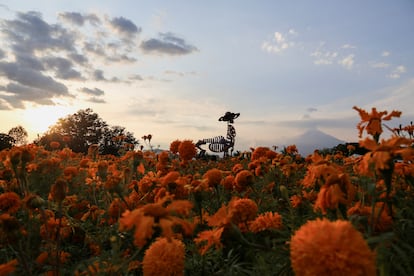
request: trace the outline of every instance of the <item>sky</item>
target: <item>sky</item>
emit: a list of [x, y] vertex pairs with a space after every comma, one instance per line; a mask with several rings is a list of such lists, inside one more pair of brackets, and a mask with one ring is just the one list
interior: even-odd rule
[[41, 135], [59, 119], [89, 107], [110, 125], [126, 127], [143, 144], [142, 136], [152, 134], [152, 144], [167, 149], [173, 140], [197, 140], [226, 134], [227, 124], [217, 120], [228, 111], [241, 114], [234, 123], [237, 133], [235, 149], [245, 150], [251, 147], [287, 144], [290, 138], [301, 134], [310, 129], [318, 129], [341, 140], [351, 142], [358, 140], [357, 124], [360, 118], [353, 105], [370, 111], [373, 106], [382, 111], [402, 110], [402, 117], [386, 123], [391, 127], [409, 124], [414, 118], [414, 0], [286, 1], [213, 0], [209, 1], [111, 1], [77, 0], [63, 1], [4, 1], [0, 1], [0, 132], [6, 133], [13, 127], [21, 125], [29, 132], [29, 141]]

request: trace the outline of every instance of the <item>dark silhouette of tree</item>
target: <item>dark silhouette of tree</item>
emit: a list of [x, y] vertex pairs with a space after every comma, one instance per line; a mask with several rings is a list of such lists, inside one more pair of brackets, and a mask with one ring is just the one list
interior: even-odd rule
[[12, 148], [15, 142], [14, 138], [9, 135], [4, 133], [0, 133], [0, 150]]
[[28, 143], [28, 134], [26, 130], [21, 126], [20, 125], [15, 127], [14, 127], [9, 130], [8, 135], [12, 137], [15, 140], [14, 145], [19, 146], [24, 145]]
[[133, 134], [125, 130], [125, 128], [120, 126], [114, 126], [110, 127], [106, 127], [102, 135], [102, 139], [100, 145], [100, 154], [106, 154], [119, 155], [123, 151], [134, 149], [137, 144], [138, 146], [138, 141], [134, 138]]
[[[113, 154], [119, 150], [125, 141], [127, 143], [138, 144], [133, 135], [121, 127], [109, 127], [107, 123], [99, 117], [98, 113], [94, 113], [92, 109], [89, 108], [84, 110], [80, 110], [75, 114], [59, 119], [57, 123], [49, 128], [49, 130], [41, 137], [36, 140], [35, 143], [43, 146], [47, 149], [51, 149], [50, 144], [52, 141], [59, 142], [62, 147], [66, 146], [73, 150], [74, 152], [87, 153], [89, 147], [93, 144], [98, 145], [101, 152]], [[128, 139], [121, 141], [114, 138], [123, 135]]]

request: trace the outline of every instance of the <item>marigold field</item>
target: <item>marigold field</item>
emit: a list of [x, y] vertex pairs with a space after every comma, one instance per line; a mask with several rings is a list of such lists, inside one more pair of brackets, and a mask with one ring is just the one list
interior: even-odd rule
[[413, 125], [391, 129], [392, 137], [382, 139], [384, 122], [400, 116], [401, 112], [378, 111], [374, 108], [369, 112], [354, 106], [362, 121], [356, 126], [360, 131], [359, 146], [368, 152], [361, 155], [352, 154], [355, 148], [351, 146], [345, 151], [325, 153], [315, 151], [311, 156], [301, 156], [293, 144], [280, 152], [264, 147], [258, 147], [231, 157], [217, 160], [196, 158], [197, 151], [192, 140], [172, 141], [169, 151], [157, 152], [126, 149], [120, 156], [98, 155], [96, 145], [91, 145], [88, 154], [75, 153], [68, 148], [54, 145], [56, 149], [49, 151], [32, 144], [0, 151], [0, 275], [414, 275], [414, 170]]

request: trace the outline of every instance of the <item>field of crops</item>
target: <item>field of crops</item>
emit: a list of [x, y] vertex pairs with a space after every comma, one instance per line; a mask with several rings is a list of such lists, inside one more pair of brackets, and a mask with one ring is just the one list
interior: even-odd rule
[[347, 152], [319, 153], [302, 157], [293, 144], [280, 152], [264, 147], [259, 147], [235, 156], [216, 160], [196, 159], [197, 150], [192, 140], [173, 141], [168, 151], [159, 152], [126, 149], [122, 156], [100, 155], [93, 144], [86, 155], [77, 153], [56, 143], [53, 151], [31, 144], [0, 151], [0, 275], [414, 275], [414, 170], [413, 125], [397, 128], [391, 138], [382, 140], [382, 122], [401, 116], [400, 112], [379, 112], [374, 109], [369, 112], [355, 107], [362, 119], [357, 127], [361, 130], [360, 146], [369, 151], [363, 155], [354, 155], [352, 146]]

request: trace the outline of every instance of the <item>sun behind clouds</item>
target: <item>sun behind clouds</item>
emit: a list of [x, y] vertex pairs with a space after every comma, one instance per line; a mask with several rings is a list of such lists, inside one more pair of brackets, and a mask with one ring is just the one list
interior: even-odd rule
[[28, 132], [32, 133], [35, 135], [41, 135], [48, 130], [49, 126], [54, 125], [58, 120], [76, 112], [76, 108], [67, 106], [56, 105], [52, 106], [38, 106], [27, 108], [23, 113], [25, 123], [24, 124], [27, 128]]

